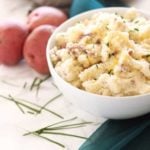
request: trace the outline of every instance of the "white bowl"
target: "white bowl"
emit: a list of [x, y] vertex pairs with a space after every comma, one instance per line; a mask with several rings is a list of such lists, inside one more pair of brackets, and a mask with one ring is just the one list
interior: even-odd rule
[[[51, 37], [48, 42], [47, 49], [47, 59], [49, 68], [54, 81], [60, 90], [64, 95], [67, 99], [68, 99], [74, 104], [86, 111], [96, 116], [103, 117], [111, 119], [124, 119], [131, 118], [143, 115], [150, 112], [150, 94], [141, 95], [135, 96], [121, 97], [103, 96], [95, 94], [90, 93], [79, 89], [73, 86], [62, 79], [55, 71], [51, 61], [49, 52], [51, 48], [55, 45], [55, 38], [56, 34], [62, 31], [66, 31], [67, 28], [71, 26], [75, 23], [85, 18], [87, 18], [96, 13], [101, 11], [102, 12], [114, 12], [123, 13], [129, 9], [130, 8], [123, 8], [118, 7], [116, 8], [110, 8], [98, 9], [86, 12], [78, 15], [70, 19], [57, 28]], [[150, 14], [147, 13], [140, 10], [137, 11], [146, 17], [150, 18]]]

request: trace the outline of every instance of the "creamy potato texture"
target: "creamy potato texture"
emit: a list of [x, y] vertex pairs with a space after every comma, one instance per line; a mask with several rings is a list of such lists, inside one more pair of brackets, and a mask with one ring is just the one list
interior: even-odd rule
[[89, 18], [80, 21], [70, 27], [64, 32], [58, 33], [56, 37], [55, 47], [50, 50], [50, 56], [56, 71], [62, 78], [74, 86], [75, 86], [86, 91], [102, 95], [115, 96], [129, 96], [150, 93], [150, 21], [146, 18], [137, 13], [136, 9], [129, 9], [125, 14], [111, 13], [100, 12], [95, 14]]

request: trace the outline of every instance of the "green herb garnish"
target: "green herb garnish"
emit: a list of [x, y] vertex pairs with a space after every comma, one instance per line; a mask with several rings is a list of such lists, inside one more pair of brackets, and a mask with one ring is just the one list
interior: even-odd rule
[[116, 13], [115, 11], [115, 15], [118, 15], [117, 11]]
[[61, 147], [64, 147], [64, 145], [55, 141], [54, 141], [47, 137], [44, 136], [46, 135], [56, 135], [67, 136], [76, 138], [87, 139], [86, 137], [81, 136], [68, 133], [60, 132], [60, 130], [67, 129], [71, 129], [75, 128], [84, 127], [87, 125], [93, 123], [91, 122], [84, 122], [74, 123], [68, 124], [68, 123], [77, 119], [77, 117], [76, 117], [66, 120], [54, 123], [55, 124], [51, 124], [45, 127], [38, 129], [39, 130], [29, 132], [24, 134], [24, 136], [31, 135], [35, 135], [39, 137], [55, 144], [56, 144]]
[[27, 82], [25, 82], [23, 86], [24, 90], [27, 86]]
[[41, 135], [35, 133], [31, 133], [34, 135], [38, 137], [48, 141], [57, 145], [63, 148], [65, 148], [65, 145], [62, 144], [56, 141]]
[[57, 90], [58, 88], [54, 82], [51, 82], [52, 86], [53, 85]]
[[121, 18], [124, 19], [124, 17], [120, 15]]
[[31, 86], [30, 87], [31, 92], [32, 91], [36, 84], [36, 81], [40, 78], [37, 77], [36, 76], [32, 82]]
[[56, 96], [51, 99], [43, 105], [39, 111], [42, 112], [42, 110], [43, 110], [52, 102], [61, 96], [63, 95], [61, 94], [60, 94]]
[[139, 20], [137, 20], [133, 23], [139, 23]]
[[99, 68], [97, 63], [96, 65], [95, 63], [97, 70]]
[[112, 75], [113, 74], [113, 70], [111, 70], [113, 69], [109, 70], [108, 74]]
[[105, 44], [109, 47], [110, 45], [109, 41], [108, 43]]
[[47, 131], [45, 131], [41, 134], [54, 134], [66, 136], [74, 137], [78, 138], [87, 139], [86, 137], [76, 135], [64, 133], [59, 132], [55, 132], [51, 131], [53, 132]]
[[138, 28], [134, 28], [135, 31], [139, 31], [139, 29]]
[[42, 79], [38, 77], [35, 77], [32, 83], [31, 82], [30, 91], [32, 91], [35, 87], [37, 95], [38, 93], [40, 88], [43, 83], [50, 78], [50, 75], [46, 76], [46, 77]]
[[108, 24], [106, 27], [107, 30], [109, 30]]
[[[46, 105], [41, 106], [37, 104], [33, 103], [23, 99], [16, 98], [12, 97], [14, 96], [8, 95], [8, 97], [1, 95], [0, 96], [1, 97], [12, 102], [14, 102], [21, 111], [23, 113], [25, 113], [24, 109], [25, 107], [28, 111], [29, 112], [33, 112], [33, 114], [40, 114], [42, 110], [43, 110], [52, 114], [62, 119], [63, 119], [63, 117], [55, 112], [50, 110], [51, 109], [49, 109], [45, 107], [42, 107]], [[54, 99], [56, 99], [60, 96], [61, 96], [60, 94], [55, 97], [51, 99], [54, 101]]]
[[17, 107], [18, 105], [18, 107], [23, 114], [25, 114], [24, 110], [23, 109], [17, 101], [15, 101], [15, 100], [10, 94], [9, 97], [13, 100], [16, 105]]

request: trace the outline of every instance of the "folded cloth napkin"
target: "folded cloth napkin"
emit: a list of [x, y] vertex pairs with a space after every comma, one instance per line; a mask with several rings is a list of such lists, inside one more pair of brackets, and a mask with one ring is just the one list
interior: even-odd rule
[[147, 115], [137, 118], [125, 120], [109, 120], [107, 121], [96, 130], [94, 134], [91, 135], [85, 143], [81, 146], [79, 150], [150, 150], [150, 114], [147, 114]]
[[128, 6], [121, 0], [73, 0], [70, 10], [69, 15], [70, 13], [70, 17], [74, 16], [82, 12], [84, 12], [88, 10], [92, 10], [93, 9], [106, 7], [117, 6]]

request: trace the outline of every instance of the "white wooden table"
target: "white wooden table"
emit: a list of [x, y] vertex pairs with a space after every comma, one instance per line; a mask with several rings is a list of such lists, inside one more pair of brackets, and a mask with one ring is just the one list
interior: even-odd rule
[[[26, 115], [22, 114], [16, 106], [12, 103], [0, 98], [0, 149], [7, 150], [60, 150], [63, 149], [53, 144], [39, 138], [32, 136], [28, 136], [26, 137], [22, 136], [25, 130], [34, 130], [38, 128], [42, 127], [60, 120], [56, 117], [47, 113], [43, 113], [40, 115], [35, 116], [27, 114]], [[26, 99], [41, 105], [45, 103], [48, 99], [58, 94], [59, 92], [51, 83], [51, 81], [47, 81], [43, 84], [38, 96], [35, 95], [35, 89], [31, 92], [28, 87], [25, 89], [21, 88], [26, 81], [30, 85], [35, 76], [40, 76], [31, 69], [23, 62], [18, 65], [19, 66], [13, 67], [7, 67], [0, 64], [0, 94], [5, 95], [10, 94], [14, 96]], [[0, 18], [1, 20], [9, 18], [16, 18], [20, 20], [25, 21], [26, 15], [31, 6], [31, 2], [26, 0], [0, 0]], [[62, 96], [58, 99], [49, 105], [49, 108], [57, 112], [62, 115], [67, 119], [72, 117], [77, 116], [82, 120], [98, 122], [102, 123], [105, 120], [102, 118], [97, 118], [76, 108], [74, 108], [72, 104]], [[56, 140], [66, 145], [68, 150], [78, 150], [79, 146], [84, 142], [84, 140], [59, 136], [51, 136], [52, 140]], [[83, 128], [69, 130], [69, 133], [76, 134], [88, 137], [99, 125], [90, 125]], [[133, 5], [139, 8], [150, 10], [149, 9], [150, 4], [149, 0], [142, 0], [144, 1], [139, 1]], [[16, 85], [8, 85], [5, 81]]]

